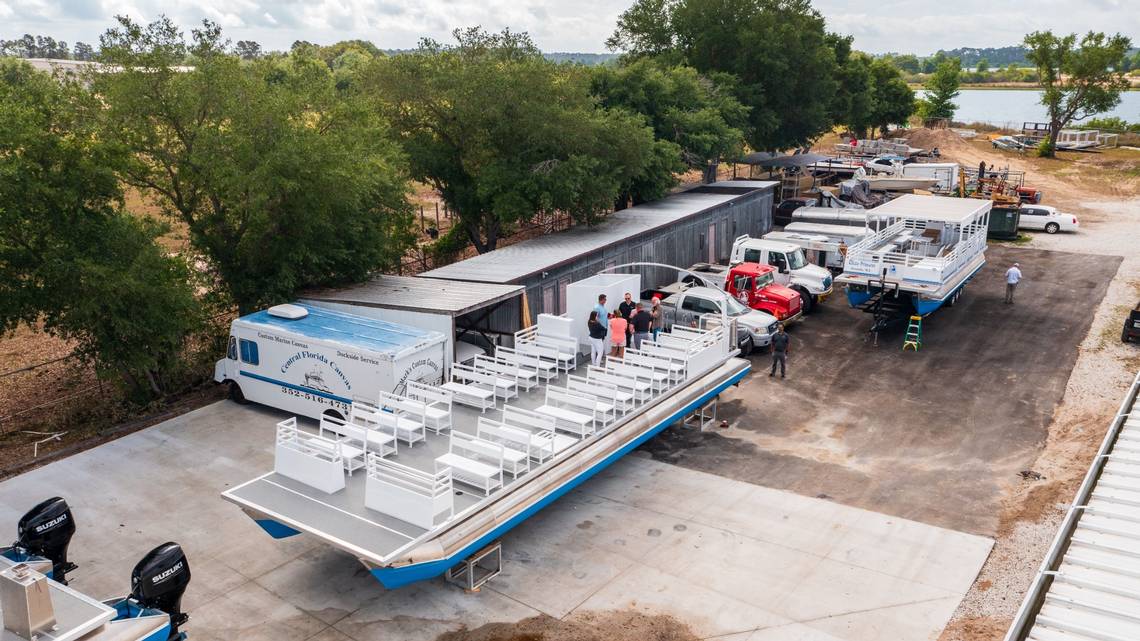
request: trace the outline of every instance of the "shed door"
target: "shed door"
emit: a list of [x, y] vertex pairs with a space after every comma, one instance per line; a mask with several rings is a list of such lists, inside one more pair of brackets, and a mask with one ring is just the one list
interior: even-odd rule
[[714, 223], [709, 225], [707, 238], [708, 240], [707, 244], [708, 252], [707, 262], [715, 264], [717, 261], [716, 224]]
[[542, 288], [542, 304], [543, 306], [539, 313], [556, 314], [555, 305], [555, 290], [554, 285], [547, 285]]

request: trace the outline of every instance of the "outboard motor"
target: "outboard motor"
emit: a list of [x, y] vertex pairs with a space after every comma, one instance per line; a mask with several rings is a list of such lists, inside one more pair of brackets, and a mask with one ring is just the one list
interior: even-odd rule
[[184, 638], [177, 629], [188, 621], [188, 616], [180, 610], [182, 597], [191, 578], [189, 565], [181, 547], [172, 541], [159, 546], [146, 555], [134, 568], [131, 575], [131, 593], [129, 598], [142, 607], [160, 610], [170, 615], [170, 633], [169, 640]]
[[53, 563], [52, 578], [57, 582], [67, 586], [66, 574], [78, 567], [67, 560], [68, 547], [76, 528], [70, 508], [64, 498], [54, 497], [38, 504], [23, 516], [18, 523], [18, 538], [13, 546], [29, 554], [44, 557]]

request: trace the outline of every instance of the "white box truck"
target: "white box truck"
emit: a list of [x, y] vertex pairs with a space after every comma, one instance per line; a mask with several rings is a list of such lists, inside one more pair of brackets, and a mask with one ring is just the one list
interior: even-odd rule
[[344, 418], [354, 397], [376, 400], [380, 391], [401, 394], [408, 380], [438, 384], [444, 377], [446, 337], [441, 333], [306, 305], [286, 304], [241, 317], [232, 322], [226, 357], [215, 363], [215, 382], [229, 384], [231, 397], [238, 402], [255, 402], [312, 418], [327, 414]]

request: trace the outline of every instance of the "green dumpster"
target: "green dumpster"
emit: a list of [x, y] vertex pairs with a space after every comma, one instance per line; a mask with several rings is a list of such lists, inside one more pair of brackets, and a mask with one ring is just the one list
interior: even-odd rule
[[1018, 239], [1019, 210], [1017, 207], [994, 206], [990, 213], [987, 237], [991, 239], [1002, 240], [1014, 240]]

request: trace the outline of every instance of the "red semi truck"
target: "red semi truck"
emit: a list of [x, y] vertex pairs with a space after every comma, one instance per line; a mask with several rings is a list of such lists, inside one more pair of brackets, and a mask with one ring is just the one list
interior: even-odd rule
[[685, 281], [694, 282], [700, 280], [700, 284], [724, 290], [741, 302], [751, 308], [769, 313], [784, 323], [793, 323], [802, 316], [802, 296], [791, 288], [775, 283], [775, 267], [752, 262], [743, 262], [730, 266], [699, 263], [688, 269], [694, 275], [686, 277]]

